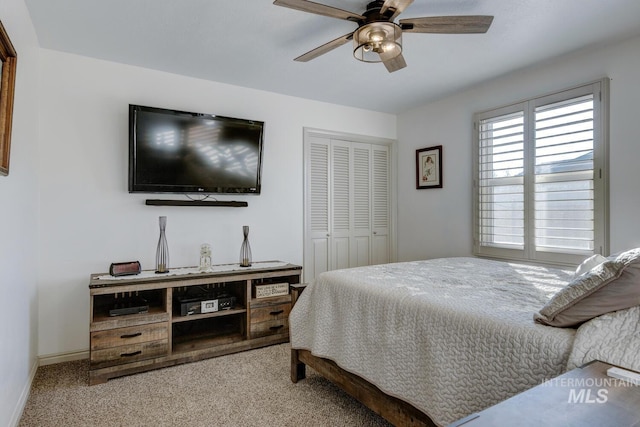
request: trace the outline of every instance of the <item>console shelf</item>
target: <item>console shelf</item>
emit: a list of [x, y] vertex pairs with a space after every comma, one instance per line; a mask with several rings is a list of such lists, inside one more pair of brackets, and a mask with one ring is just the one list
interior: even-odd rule
[[205, 349], [238, 342], [243, 342], [245, 339], [242, 334], [223, 334], [219, 335], [213, 334], [203, 334], [196, 337], [189, 337], [189, 339], [179, 341], [174, 343], [173, 350], [176, 353]]
[[[257, 285], [276, 283], [300, 284], [302, 267], [278, 261], [253, 263], [248, 269], [234, 265], [217, 265], [208, 272], [200, 272], [195, 268], [181, 268], [172, 270], [167, 274], [158, 275], [146, 270], [135, 276], [113, 277], [105, 273], [91, 275], [89, 287], [90, 295], [90, 385], [103, 383], [112, 378], [289, 341], [288, 314], [292, 307], [291, 294], [255, 299]], [[131, 303], [143, 304], [140, 313], [113, 315], [115, 309]], [[203, 313], [199, 312], [218, 307], [218, 302], [223, 309]]]
[[217, 312], [201, 314], [197, 314], [186, 316], [181, 316], [178, 314], [174, 314], [172, 318], [172, 323], [188, 322], [200, 319], [204, 319], [214, 317], [219, 317], [232, 315], [241, 313], [245, 313], [248, 311], [243, 308], [239, 309], [223, 310]]

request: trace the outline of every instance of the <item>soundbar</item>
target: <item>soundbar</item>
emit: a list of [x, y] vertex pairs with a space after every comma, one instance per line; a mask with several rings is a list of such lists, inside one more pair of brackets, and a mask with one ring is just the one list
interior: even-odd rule
[[183, 200], [173, 200], [151, 199], [147, 199], [145, 204], [151, 206], [211, 206], [234, 207], [247, 207], [248, 203], [245, 201], [217, 201], [195, 200], [191, 201]]

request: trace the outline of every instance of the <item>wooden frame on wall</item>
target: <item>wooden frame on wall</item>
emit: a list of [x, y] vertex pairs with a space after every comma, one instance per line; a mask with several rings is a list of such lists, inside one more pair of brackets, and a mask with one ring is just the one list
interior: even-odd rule
[[9, 170], [10, 148], [12, 124], [17, 58], [17, 54], [4, 27], [0, 21], [0, 105], [0, 175], [9, 175]]
[[442, 171], [442, 145], [430, 147], [416, 150], [416, 189], [441, 188], [443, 187]]

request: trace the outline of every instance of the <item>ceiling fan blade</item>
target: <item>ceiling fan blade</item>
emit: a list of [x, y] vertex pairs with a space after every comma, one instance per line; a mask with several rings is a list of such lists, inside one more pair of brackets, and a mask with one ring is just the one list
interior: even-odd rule
[[351, 12], [330, 6], [325, 5], [306, 0], [276, 0], [272, 3], [275, 5], [286, 7], [297, 10], [329, 17], [357, 22], [366, 19], [364, 16]]
[[380, 12], [382, 15], [389, 16], [389, 20], [392, 21], [410, 5], [412, 4], [414, 0], [386, 0], [383, 5]]
[[406, 67], [407, 65], [402, 54], [400, 54], [394, 57], [389, 59], [385, 59], [384, 53], [380, 53], [380, 57], [382, 60], [389, 73], [394, 72]]
[[400, 20], [399, 23], [403, 32], [426, 33], [461, 34], [468, 33], [486, 33], [490, 26], [493, 20], [493, 16], [475, 15], [467, 16], [444, 16], [432, 17], [412, 18]]
[[353, 37], [353, 33], [349, 33], [333, 40], [306, 53], [294, 59], [294, 61], [302, 62], [306, 62], [311, 60], [332, 50], [348, 42]]

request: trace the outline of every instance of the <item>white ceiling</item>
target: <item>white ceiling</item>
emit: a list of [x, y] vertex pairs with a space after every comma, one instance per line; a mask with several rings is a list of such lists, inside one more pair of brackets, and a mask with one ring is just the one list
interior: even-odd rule
[[[392, 113], [396, 113], [455, 92], [503, 74], [583, 48], [614, 42], [640, 34], [640, 0], [416, 0], [398, 18], [446, 15], [495, 15], [492, 26], [486, 34], [448, 35], [408, 33], [403, 36], [403, 51], [408, 67], [389, 74], [383, 64], [368, 64], [354, 60], [350, 43], [306, 63], [294, 62], [293, 58], [356, 29], [355, 23], [276, 6], [268, 0], [26, 0], [41, 47], [241, 86], [332, 103]], [[364, 12], [368, 0], [315, 0], [321, 3], [359, 13]]]

